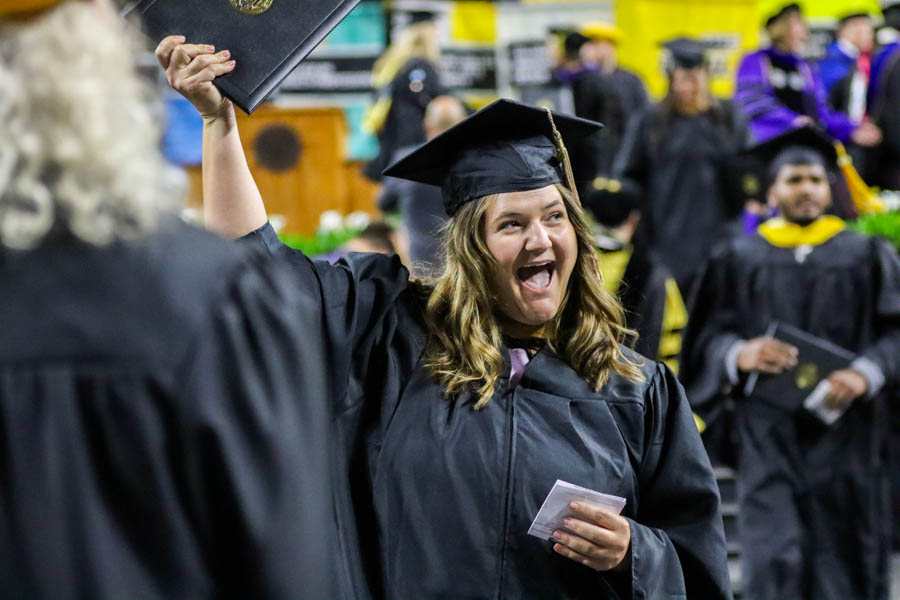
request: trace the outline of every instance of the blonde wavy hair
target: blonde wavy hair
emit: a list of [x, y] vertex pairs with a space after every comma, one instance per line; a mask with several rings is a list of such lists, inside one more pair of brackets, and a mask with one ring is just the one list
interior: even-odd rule
[[153, 229], [162, 211], [177, 210], [181, 199], [180, 191], [173, 188], [171, 169], [164, 164], [159, 148], [160, 133], [149, 108], [153, 89], [137, 75], [133, 59], [142, 50], [135, 34], [117, 16], [110, 2], [87, 3], [70, 0], [49, 11], [24, 19], [0, 19], [0, 145], [0, 244], [21, 249], [37, 246], [51, 230], [67, 230], [81, 240], [95, 244], [136, 237]]
[[[475, 409], [481, 409], [490, 401], [504, 367], [501, 332], [495, 311], [498, 301], [492, 292], [491, 273], [497, 264], [487, 246], [485, 234], [485, 215], [488, 204], [496, 196], [488, 196], [465, 204], [445, 226], [443, 240], [444, 272], [431, 285], [425, 315], [430, 335], [424, 356], [424, 364], [434, 378], [444, 386], [446, 396], [453, 398], [473, 391], [477, 397]], [[556, 184], [577, 237], [578, 253], [567, 291], [557, 316], [546, 325], [544, 331], [547, 345], [597, 390], [601, 389], [613, 372], [634, 381], [641, 381], [640, 365], [629, 360], [621, 351], [621, 344], [633, 342], [637, 334], [626, 328], [623, 309], [615, 296], [604, 290], [595, 252], [593, 236], [576, 194], [563, 185]]]

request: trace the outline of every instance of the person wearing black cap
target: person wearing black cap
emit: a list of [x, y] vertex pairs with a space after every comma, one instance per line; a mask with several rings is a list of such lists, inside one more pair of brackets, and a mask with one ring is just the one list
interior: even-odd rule
[[768, 14], [765, 23], [771, 46], [746, 55], [738, 66], [735, 100], [750, 121], [751, 131], [756, 141], [761, 142], [802, 125], [813, 124], [820, 126], [834, 138], [845, 143], [852, 142], [860, 146], [870, 147], [880, 142], [881, 131], [870, 122], [855, 123], [847, 115], [833, 109], [828, 104], [826, 92], [818, 71], [799, 54], [808, 35], [808, 30], [798, 3], [778, 2], [777, 9]]
[[[671, 371], [628, 350], [621, 306], [601, 287], [593, 239], [574, 190], [565, 145], [599, 129], [597, 124], [500, 99], [418, 148], [385, 171], [386, 175], [440, 186], [449, 220], [444, 240], [443, 273], [433, 282], [413, 282], [396, 258], [358, 253], [335, 266], [312, 262], [281, 244], [269, 225], [233, 125], [233, 110], [212, 85], [201, 89], [183, 83], [193, 69], [169, 64], [169, 80], [214, 120], [206, 129], [204, 167], [216, 175], [203, 190], [215, 223], [251, 246], [292, 264], [300, 287], [322, 306], [322, 328], [332, 345], [327, 376], [341, 392], [327, 399], [334, 411], [333, 437], [340, 457], [336, 464], [336, 516], [341, 532], [338, 568], [346, 596], [368, 598], [488, 597], [493, 598], [730, 598], [717, 487], [685, 397]], [[576, 514], [548, 539], [527, 535], [530, 525], [557, 478], [627, 499], [622, 516], [581, 499], [573, 508]], [[174, 43], [164, 40], [159, 53], [164, 62]]]
[[677, 38], [663, 44], [668, 54], [665, 62], [669, 83], [667, 95], [660, 103], [634, 120], [629, 129], [614, 167], [614, 177], [638, 185], [642, 198], [641, 240], [657, 253], [675, 276], [680, 290], [690, 291], [692, 278], [706, 259], [713, 244], [730, 233], [729, 225], [735, 222], [742, 208], [728, 182], [732, 159], [747, 145], [749, 136], [746, 120], [733, 103], [715, 98], [710, 89], [707, 55], [708, 44], [688, 38]]
[[181, 192], [160, 154], [158, 120], [147, 101], [153, 97], [134, 61], [145, 51], [136, 31], [127, 29], [110, 0], [0, 0], [0, 197], [0, 560], [0, 597], [16, 599], [141, 598], [335, 598], [337, 593], [328, 555], [336, 529], [331, 519], [327, 410], [298, 398], [328, 394], [322, 374], [326, 360], [315, 307], [291, 285], [290, 272], [283, 266], [253, 258], [227, 242], [179, 220]]
[[[742, 579], [748, 597], [759, 600], [794, 599], [821, 600], [856, 598], [887, 600], [890, 517], [887, 489], [887, 407], [891, 387], [900, 381], [900, 261], [895, 250], [883, 240], [847, 231], [842, 220], [824, 213], [830, 202], [827, 168], [837, 157], [832, 143], [813, 128], [802, 128], [759, 145], [754, 153], [770, 167], [768, 199], [780, 215], [761, 226], [757, 235], [737, 238], [718, 248], [705, 270], [692, 306], [682, 354], [681, 375], [695, 410], [706, 417], [725, 406], [729, 395], [736, 404], [737, 473]], [[841, 367], [819, 371], [814, 351], [767, 335], [774, 323], [795, 327], [817, 338], [814, 348], [840, 347]], [[822, 377], [818, 390], [824, 407], [844, 414], [830, 425], [800, 406]]]

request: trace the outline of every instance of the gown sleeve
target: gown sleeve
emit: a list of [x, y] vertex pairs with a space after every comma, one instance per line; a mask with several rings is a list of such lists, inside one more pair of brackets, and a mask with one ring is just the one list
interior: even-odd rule
[[330, 394], [324, 374], [326, 358], [316, 299], [297, 294], [289, 273], [259, 265], [243, 272], [228, 287], [190, 343], [172, 383], [175, 434], [167, 447], [174, 461], [187, 518], [193, 521], [201, 550], [218, 586], [212, 596], [267, 598], [336, 597], [330, 548], [336, 538], [331, 509], [327, 404], [313, 400]]
[[[335, 384], [336, 398], [351, 398], [344, 393], [350, 377], [362, 381], [366, 379], [371, 365], [381, 363], [373, 358], [373, 352], [387, 331], [403, 319], [397, 316], [401, 306], [409, 308], [414, 296], [409, 283], [409, 273], [396, 256], [365, 253], [351, 254], [334, 265], [321, 261], [312, 261], [301, 252], [285, 246], [268, 223], [240, 240], [254, 250], [286, 261], [302, 291], [320, 304], [325, 331], [325, 342], [329, 355], [328, 373]], [[335, 409], [340, 411], [348, 407], [337, 405]], [[361, 395], [352, 395], [357, 400], [361, 400]]]
[[702, 271], [691, 294], [692, 303], [683, 341], [679, 374], [686, 388], [693, 407], [705, 418], [714, 407], [728, 381], [726, 369], [726, 356], [733, 345], [742, 340], [737, 328], [739, 317], [731, 293], [735, 288], [729, 274], [733, 271], [727, 267], [728, 253], [721, 248], [715, 252]]
[[636, 517], [631, 521], [632, 599], [665, 599], [702, 598], [711, 600], [731, 598], [726, 549], [717, 484], [682, 388], [670, 370], [658, 364], [645, 397], [645, 434], [648, 440], [639, 475], [640, 495]]
[[900, 382], [900, 260], [896, 251], [885, 240], [873, 239], [874, 250], [874, 275], [877, 287], [875, 313], [873, 321], [873, 328], [878, 334], [873, 344], [862, 351], [861, 356], [874, 362], [880, 368], [887, 382]]

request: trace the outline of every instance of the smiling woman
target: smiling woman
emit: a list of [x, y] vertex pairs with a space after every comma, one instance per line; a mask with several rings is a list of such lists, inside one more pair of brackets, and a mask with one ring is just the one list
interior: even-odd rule
[[[330, 343], [328, 378], [340, 392], [330, 399], [339, 456], [335, 513], [341, 530], [339, 576], [348, 596], [385, 598], [729, 598], [726, 557], [715, 481], [681, 388], [670, 371], [635, 354], [623, 344], [627, 336], [620, 304], [602, 289], [591, 236], [574, 189], [565, 144], [596, 131], [600, 125], [502, 99], [417, 148], [384, 174], [440, 186], [449, 219], [443, 236], [443, 274], [432, 282], [414, 282], [396, 258], [357, 253], [335, 266], [312, 261], [281, 244], [268, 224], [234, 128], [233, 110], [211, 85], [201, 90], [192, 83], [213, 78], [218, 60], [199, 46], [180, 46], [180, 39], [163, 40], [157, 53], [174, 87], [206, 111], [204, 171], [204, 205], [221, 229], [243, 235], [242, 242], [293, 265], [299, 286], [325, 307], [319, 316]], [[627, 499], [621, 515], [583, 501], [574, 518], [548, 540], [528, 535], [529, 525], [557, 479]]]

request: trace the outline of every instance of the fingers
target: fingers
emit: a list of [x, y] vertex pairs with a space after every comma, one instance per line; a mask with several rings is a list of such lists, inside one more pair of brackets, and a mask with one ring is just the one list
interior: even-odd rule
[[204, 68], [193, 76], [186, 79], [182, 82], [183, 89], [188, 90], [194, 89], [198, 86], [207, 83], [212, 82], [215, 78], [232, 71], [236, 65], [235, 61], [229, 61], [225, 63], [214, 63]]
[[572, 549], [560, 543], [556, 543], [553, 547], [554, 551], [561, 555], [592, 569], [600, 571], [609, 570], [609, 568], [604, 569], [594, 560], [587, 556], [583, 555]]
[[183, 44], [186, 40], [184, 36], [168, 36], [159, 43], [155, 51], [155, 55], [160, 65], [164, 70], [168, 68], [171, 58], [172, 53], [177, 46]]
[[186, 66], [180, 72], [180, 78], [187, 79], [196, 75], [210, 67], [219, 64], [223, 64], [234, 61], [229, 61], [230, 57], [229, 51], [225, 50], [216, 54], [206, 54], [200, 55], [195, 58]]
[[215, 53], [215, 47], [210, 45], [186, 44], [180, 44], [175, 47], [171, 54], [171, 58], [169, 62], [168, 71], [184, 69], [197, 57], [204, 54], [209, 55]]

